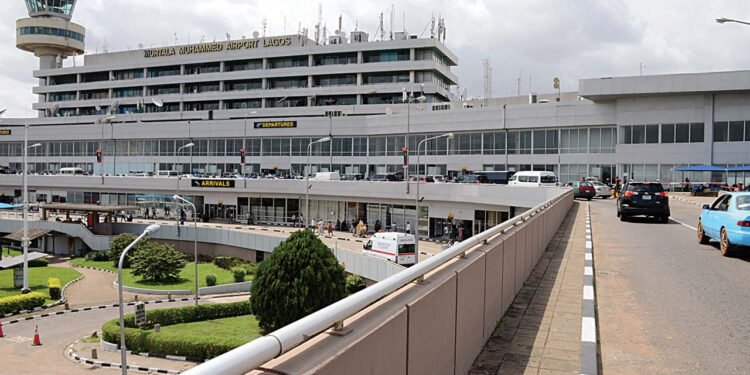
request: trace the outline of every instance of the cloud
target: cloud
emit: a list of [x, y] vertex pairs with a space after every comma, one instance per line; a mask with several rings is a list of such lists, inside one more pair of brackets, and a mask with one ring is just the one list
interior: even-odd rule
[[[459, 58], [458, 74], [461, 88], [466, 88], [470, 96], [480, 96], [483, 90], [482, 59], [489, 58], [493, 68], [493, 92], [495, 96], [515, 95], [521, 78], [521, 92], [552, 92], [552, 77], [560, 77], [563, 90], [577, 90], [578, 79], [587, 77], [637, 75], [642, 62], [645, 74], [747, 69], [750, 59], [742, 47], [750, 36], [750, 27], [737, 24], [717, 25], [713, 19], [720, 16], [742, 19], [750, 18], [750, 2], [687, 0], [559, 0], [405, 0], [397, 2], [392, 24], [397, 32], [405, 27], [410, 33], [428, 37], [431, 14], [446, 17], [447, 44]], [[268, 1], [212, 0], [153, 1], [149, 0], [85, 0], [77, 4], [73, 21], [87, 27], [87, 53], [101, 52], [106, 44], [108, 51], [135, 49], [140, 42], [147, 47], [175, 43], [175, 33], [179, 44], [201, 40], [224, 40], [229, 32], [234, 39], [252, 35], [253, 31], [262, 32], [265, 18], [267, 35], [296, 33], [300, 27], [307, 27], [312, 37], [318, 17], [318, 3], [287, 0]], [[22, 0], [0, 1], [0, 108], [8, 108], [7, 116], [25, 116], [36, 98], [30, 91], [36, 83], [31, 74], [37, 63], [32, 55], [15, 48], [15, 20], [27, 16]], [[379, 14], [383, 12], [386, 39], [391, 23], [389, 3], [336, 0], [325, 0], [323, 4], [323, 19], [329, 34], [338, 28], [338, 17], [342, 15], [345, 31], [352, 31], [356, 27], [369, 33], [372, 38], [379, 38], [378, 25]]]

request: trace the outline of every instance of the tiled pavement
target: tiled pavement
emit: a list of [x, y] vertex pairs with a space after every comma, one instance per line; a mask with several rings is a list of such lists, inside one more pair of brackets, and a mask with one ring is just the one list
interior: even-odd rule
[[584, 253], [585, 209], [580, 203], [575, 202], [557, 233], [521, 290], [476, 359], [470, 373], [475, 375], [516, 374], [578, 374], [580, 369], [580, 355]]

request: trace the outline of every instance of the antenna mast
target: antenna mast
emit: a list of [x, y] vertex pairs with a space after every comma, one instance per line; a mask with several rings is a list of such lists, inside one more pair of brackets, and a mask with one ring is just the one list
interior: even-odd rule
[[484, 73], [484, 105], [487, 106], [489, 100], [492, 96], [492, 69], [489, 59], [485, 58], [482, 62], [483, 63]]

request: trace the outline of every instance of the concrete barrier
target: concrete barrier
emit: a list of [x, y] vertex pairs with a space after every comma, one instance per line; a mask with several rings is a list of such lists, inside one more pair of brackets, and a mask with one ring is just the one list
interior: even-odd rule
[[208, 287], [199, 288], [200, 296], [207, 295], [219, 294], [234, 293], [245, 293], [249, 292], [252, 286], [252, 281], [248, 281], [244, 282], [219, 285]]

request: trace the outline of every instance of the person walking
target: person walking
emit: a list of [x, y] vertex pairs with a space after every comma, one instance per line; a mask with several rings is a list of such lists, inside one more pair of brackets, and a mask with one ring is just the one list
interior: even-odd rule
[[442, 240], [448, 241], [450, 237], [450, 233], [449, 226], [448, 224], [445, 224], [443, 228]]
[[391, 231], [393, 232], [397, 232], [397, 226], [395, 222], [392, 222], [391, 225]]
[[458, 240], [459, 242], [463, 241], [464, 235], [464, 230], [463, 223], [459, 225], [458, 232]]
[[296, 214], [293, 214], [291, 220], [291, 222], [292, 226], [296, 227], [297, 225], [297, 218]]
[[406, 228], [405, 226], [406, 232], [407, 234], [411, 234], [411, 226], [409, 221], [406, 222]]
[[310, 229], [311, 227], [314, 233], [316, 226], [316, 221], [315, 219], [311, 219], [310, 225]]
[[332, 237], [333, 231], [332, 222], [329, 220], [327, 224], [328, 236], [331, 237]]

